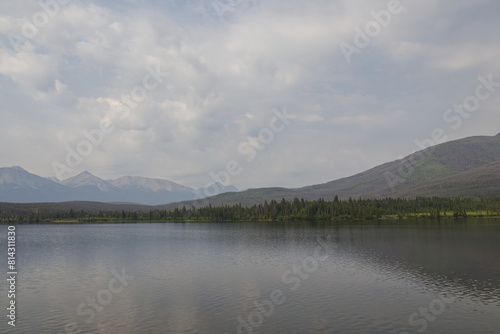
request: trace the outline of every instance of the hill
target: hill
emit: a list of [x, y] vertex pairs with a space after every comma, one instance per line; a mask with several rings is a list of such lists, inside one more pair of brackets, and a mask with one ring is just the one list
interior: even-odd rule
[[286, 199], [291, 200], [296, 197], [312, 200], [322, 198], [330, 201], [337, 195], [340, 199], [355, 198], [416, 197], [421, 196], [470, 196], [500, 194], [500, 135], [494, 136], [484, 136], [470, 137], [441, 144], [414, 153], [402, 159], [386, 163], [355, 175], [326, 183], [293, 189], [279, 188], [266, 188], [252, 189], [236, 193], [225, 193], [202, 200], [170, 204], [162, 207], [172, 208], [184, 205], [188, 206], [196, 206], [230, 204], [252, 205], [266, 201]]

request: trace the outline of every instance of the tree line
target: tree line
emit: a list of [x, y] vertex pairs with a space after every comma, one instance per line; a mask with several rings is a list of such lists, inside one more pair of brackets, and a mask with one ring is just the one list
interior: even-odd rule
[[314, 200], [294, 199], [290, 201], [283, 199], [281, 201], [271, 200], [258, 205], [246, 206], [240, 204], [232, 205], [208, 206], [197, 208], [184, 206], [168, 210], [163, 209], [105, 210], [62, 209], [52, 204], [32, 206], [26, 204], [0, 203], [0, 223], [42, 223], [62, 221], [81, 222], [132, 221], [284, 221], [307, 220], [362, 219], [406, 218], [427, 217], [433, 218], [446, 217], [487, 216], [500, 216], [500, 196], [483, 196], [462, 198], [426, 197], [413, 198], [355, 199], [340, 200], [336, 195], [333, 200], [329, 201], [322, 199]]

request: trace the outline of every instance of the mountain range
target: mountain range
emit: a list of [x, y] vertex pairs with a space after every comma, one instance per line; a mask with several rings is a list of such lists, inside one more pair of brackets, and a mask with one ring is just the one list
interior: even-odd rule
[[31, 174], [20, 167], [0, 168], [0, 201], [16, 203], [86, 201], [112, 203], [131, 203], [157, 206], [164, 209], [174, 208], [182, 205], [195, 206], [234, 204], [252, 205], [261, 203], [265, 201], [298, 198], [331, 200], [337, 195], [340, 199], [355, 198], [369, 198], [435, 196], [448, 197], [463, 196], [500, 195], [500, 134], [496, 136], [476, 136], [443, 143], [414, 153], [402, 159], [383, 164], [361, 173], [348, 177], [321, 184], [292, 189], [284, 188], [266, 188], [250, 189], [238, 192], [236, 188], [218, 185], [221, 190], [220, 194], [201, 200], [196, 200], [203, 192], [166, 180], [127, 176], [112, 180], [103, 180], [87, 172], [61, 182]]
[[[126, 176], [111, 180], [103, 180], [86, 171], [74, 177], [62, 181], [52, 178], [44, 178], [28, 172], [20, 167], [16, 166], [8, 168], [0, 168], [0, 202], [25, 203], [78, 201], [87, 201], [111, 203], [130, 203], [148, 205], [157, 205], [186, 200], [191, 200], [202, 197], [202, 193], [198, 190], [165, 180], [135, 176]], [[237, 191], [236, 187], [230, 186], [226, 187], [217, 183], [219, 191]]]

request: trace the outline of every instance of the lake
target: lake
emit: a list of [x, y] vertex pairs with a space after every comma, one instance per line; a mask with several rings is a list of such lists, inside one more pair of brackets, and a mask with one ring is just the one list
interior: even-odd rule
[[[415, 220], [387, 221], [260, 223], [161, 223], [62, 225], [16, 225], [17, 244], [16, 327], [7, 326], [6, 315], [8, 284], [4, 278], [0, 286], [3, 310], [0, 333], [289, 333], [399, 333], [500, 333], [500, 218], [433, 221]], [[7, 226], [1, 226], [2, 254], [6, 253]], [[8, 271], [4, 254], [3, 276]]]

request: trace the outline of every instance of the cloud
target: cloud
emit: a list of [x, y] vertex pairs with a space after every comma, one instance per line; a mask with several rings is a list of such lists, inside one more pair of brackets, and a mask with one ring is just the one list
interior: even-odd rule
[[[425, 136], [433, 127], [442, 126], [442, 112], [468, 94], [477, 76], [497, 72], [500, 48], [493, 37], [500, 28], [496, 15], [499, 8], [498, 2], [441, 0], [430, 2], [402, 1], [404, 9], [376, 38], [347, 64], [339, 46], [342, 41], [352, 43], [355, 26], [362, 27], [373, 18], [369, 12], [387, 8], [387, 1], [311, 0], [243, 1], [223, 13], [223, 21], [210, 1], [131, 1], [116, 3], [105, 1], [73, 1], [63, 6], [34, 37], [20, 40], [14, 49], [9, 40], [11, 34], [22, 35], [22, 18], [30, 20], [42, 9], [36, 2], [21, 0], [11, 4], [0, 4], [0, 77], [3, 122], [0, 126], [0, 141], [7, 142], [15, 135], [17, 147], [2, 147], [0, 165], [22, 165], [32, 172], [52, 176], [51, 161], [64, 161], [67, 146], [75, 146], [83, 137], [82, 131], [98, 128], [102, 119], [110, 119], [116, 127], [74, 173], [87, 169], [102, 177], [115, 177], [127, 174], [163, 177], [197, 187], [209, 182], [208, 172], [222, 169], [229, 160], [241, 161], [244, 172], [232, 181], [241, 188], [257, 185], [299, 186], [346, 176], [415, 150], [414, 138]], [[274, 116], [273, 110], [285, 107], [295, 116], [291, 125], [275, 137], [250, 165], [238, 151], [239, 144], [257, 136]], [[134, 88], [143, 86], [149, 67], [166, 74], [161, 83], [123, 117], [116, 111], [132, 93]], [[467, 123], [457, 133], [463, 136], [477, 134], [483, 128], [489, 131], [496, 122], [492, 97], [484, 106], [483, 116]]]
[[21, 47], [21, 51], [17, 53], [5, 48], [0, 48], [0, 57], [2, 61], [0, 64], [0, 74], [10, 77], [15, 83], [19, 85], [19, 88], [24, 90], [32, 97], [37, 98], [40, 92], [47, 92], [54, 84], [58, 69], [56, 57], [36, 52], [35, 48], [30, 44], [26, 44]]

